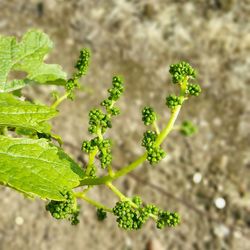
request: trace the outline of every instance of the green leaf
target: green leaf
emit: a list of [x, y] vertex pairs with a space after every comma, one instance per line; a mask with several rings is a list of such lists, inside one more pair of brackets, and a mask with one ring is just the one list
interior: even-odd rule
[[84, 176], [83, 170], [65, 153], [59, 148], [55, 146], [43, 139], [36, 140], [30, 139], [11, 138], [3, 136], [0, 136], [0, 183], [13, 188], [30, 196], [38, 196], [43, 199], [60, 200], [65, 200], [61, 193], [64, 190], [71, 190], [79, 185], [80, 181]]
[[[7, 36], [0, 36], [0, 92], [9, 92], [23, 87], [28, 84], [32, 83], [49, 84], [64, 85], [67, 77], [65, 72], [63, 72], [61, 66], [54, 64], [45, 64], [43, 61], [45, 57], [51, 50], [53, 46], [52, 42], [46, 34], [40, 31], [36, 30], [29, 30], [23, 37], [20, 43], [17, 42], [15, 37]], [[8, 82], [8, 76], [11, 71], [21, 71], [26, 73], [28, 75], [23, 79], [16, 79]]]
[[0, 126], [5, 127], [22, 128], [34, 130], [43, 133], [50, 133], [50, 125], [46, 121], [56, 116], [58, 112], [53, 108], [47, 106], [41, 105], [33, 104], [27, 101], [22, 101], [16, 98], [13, 95], [5, 93], [7, 94], [0, 94]]

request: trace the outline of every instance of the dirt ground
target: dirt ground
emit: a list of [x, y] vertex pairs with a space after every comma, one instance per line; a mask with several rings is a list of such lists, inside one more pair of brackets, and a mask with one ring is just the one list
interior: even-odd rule
[[[43, 0], [0, 0], [0, 34], [20, 36], [30, 28], [39, 28], [48, 33], [56, 45], [49, 61], [61, 64], [67, 72], [72, 72], [72, 65], [81, 47], [89, 47], [92, 51], [92, 60], [89, 75], [82, 81], [88, 91], [79, 91], [75, 102], [66, 101], [60, 108], [61, 115], [52, 122], [55, 126], [54, 132], [61, 135], [65, 142], [64, 149], [79, 161], [83, 159], [80, 149], [81, 141], [89, 137], [87, 130], [87, 121], [88, 111], [105, 97], [113, 75], [122, 74], [126, 81], [126, 92], [119, 104], [123, 113], [113, 122], [113, 129], [107, 134], [115, 140], [114, 155], [114, 166], [118, 168], [130, 162], [143, 152], [139, 142], [145, 129], [141, 121], [140, 112], [144, 105], [152, 105], [160, 115], [162, 126], [169, 116], [168, 110], [165, 106], [165, 97], [173, 90], [168, 73], [169, 64], [182, 60], [187, 60], [198, 69], [203, 92], [199, 98], [193, 98], [186, 103], [179, 118], [178, 122], [188, 119], [194, 122], [199, 128], [199, 132], [191, 138], [186, 138], [174, 131], [164, 145], [168, 153], [167, 159], [153, 169], [146, 163], [132, 174], [115, 182], [127, 195], [140, 194], [147, 203], [153, 202], [166, 209], [178, 211], [183, 219], [181, 225], [173, 229], [157, 230], [153, 222], [149, 222], [142, 230], [134, 232], [123, 231], [117, 227], [114, 216], [110, 216], [102, 223], [96, 221], [94, 208], [82, 202], [81, 224], [73, 228], [69, 223], [56, 221], [44, 210], [44, 202], [37, 200], [31, 201], [12, 190], [0, 186], [0, 250], [92, 250], [162, 250], [250, 250], [250, 78], [250, 0], [197, 0], [193, 1], [175, 0], [106, 0]], [[117, 199], [105, 189], [97, 187], [90, 193], [92, 197], [112, 206]], [[41, 101], [49, 102], [48, 91], [43, 88], [28, 88], [25, 92], [27, 96], [35, 94]], [[224, 207], [219, 210], [220, 201], [225, 202]]]

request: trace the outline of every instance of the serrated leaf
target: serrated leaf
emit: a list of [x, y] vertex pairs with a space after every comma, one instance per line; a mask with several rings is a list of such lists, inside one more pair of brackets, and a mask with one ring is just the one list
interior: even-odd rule
[[[46, 34], [40, 31], [36, 30], [31, 30], [26, 33], [23, 37], [20, 43], [17, 42], [15, 37], [7, 36], [0, 36], [0, 92], [9, 92], [23, 87], [28, 84], [32, 83], [49, 84], [53, 84], [60, 85], [65, 84], [66, 77], [67, 77], [65, 72], [63, 72], [61, 66], [54, 64], [45, 64], [43, 61], [46, 55], [49, 53], [53, 46], [52, 42]], [[16, 79], [8, 82], [8, 78], [9, 74], [12, 70], [15, 71], [22, 71], [28, 74], [24, 79]]]
[[58, 112], [53, 108], [47, 106], [41, 105], [33, 104], [27, 101], [22, 101], [14, 97], [13, 95], [5, 93], [6, 94], [0, 94], [0, 126], [5, 127], [22, 128], [34, 130], [43, 133], [50, 133], [50, 125], [46, 121], [56, 116]]
[[13, 188], [22, 192], [29, 196], [38, 196], [43, 199], [62, 200], [65, 198], [60, 194], [64, 190], [71, 190], [79, 185], [80, 181], [84, 176], [83, 170], [65, 153], [59, 148], [49, 143], [44, 139], [35, 140], [31, 139], [10, 138], [4, 136], [0, 136], [0, 183]]

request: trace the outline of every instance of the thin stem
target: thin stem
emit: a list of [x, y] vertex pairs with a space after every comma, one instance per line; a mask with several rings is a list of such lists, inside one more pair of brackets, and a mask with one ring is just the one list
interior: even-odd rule
[[119, 198], [119, 199], [123, 201], [128, 200], [128, 198], [123, 194], [110, 182], [109, 182], [105, 184], [107, 185], [106, 186], [110, 188]]
[[111, 212], [113, 212], [111, 208], [107, 207], [104, 205], [86, 196], [84, 193], [80, 192], [81, 193], [75, 193], [75, 197], [79, 198], [84, 200], [90, 204], [98, 208], [101, 208], [107, 212], [113, 213]]
[[156, 141], [156, 146], [160, 146], [161, 144], [170, 132], [172, 129], [177, 118], [181, 108], [181, 105], [177, 106], [174, 110], [173, 108], [171, 116], [166, 126], [161, 132], [157, 138]]
[[160, 132], [160, 130], [156, 121], [154, 121], [152, 125], [152, 126], [157, 134], [157, 136]]
[[111, 165], [110, 164], [107, 168], [108, 170], [109, 176], [113, 177], [115, 174], [113, 170]]
[[67, 100], [68, 94], [69, 93], [66, 93], [63, 95], [54, 102], [51, 107], [53, 108], [57, 108], [59, 104], [61, 104], [66, 98]]
[[88, 165], [87, 165], [85, 173], [87, 174], [85, 175], [89, 175], [91, 170], [94, 163], [95, 157], [98, 151], [98, 149], [95, 150], [88, 155], [89, 157]]
[[100, 140], [102, 141], [103, 140], [103, 136], [100, 128], [98, 129], [97, 130], [97, 134]]
[[[88, 164], [86, 168], [86, 175], [89, 175], [91, 170], [94, 163], [95, 158], [99, 150], [98, 149], [97, 147], [94, 151], [89, 154], [89, 159]], [[97, 134], [99, 138], [102, 142], [103, 139], [103, 136], [101, 132], [101, 130], [99, 127], [97, 130]]]

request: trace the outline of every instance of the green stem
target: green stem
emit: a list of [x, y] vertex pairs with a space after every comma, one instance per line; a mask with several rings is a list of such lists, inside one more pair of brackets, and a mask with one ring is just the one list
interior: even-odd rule
[[157, 134], [157, 136], [160, 132], [160, 130], [156, 121], [154, 121], [152, 125], [154, 129]]
[[61, 104], [66, 98], [67, 100], [68, 94], [69, 93], [66, 93], [63, 95], [54, 102], [51, 107], [53, 108], [57, 108], [59, 104]]
[[110, 188], [119, 198], [120, 200], [125, 201], [129, 199], [123, 194], [110, 182], [109, 182], [105, 184], [107, 185], [106, 186]]
[[160, 146], [160, 145], [164, 140], [170, 132], [171, 131], [178, 116], [181, 108], [181, 105], [177, 106], [174, 110], [173, 108], [172, 113], [167, 125], [166, 126], [159, 135], [156, 140], [156, 146]]
[[89, 153], [89, 159], [88, 164], [86, 168], [86, 172], [85, 170], [86, 175], [89, 175], [92, 167], [94, 163], [95, 157], [98, 151], [98, 149], [94, 150], [93, 152]]
[[113, 170], [111, 165], [107, 167], [109, 175], [109, 176], [113, 177], [115, 174]]
[[[89, 159], [88, 164], [86, 168], [86, 175], [89, 175], [92, 167], [94, 163], [95, 158], [98, 152], [98, 149], [95, 150], [91, 153], [89, 155]], [[97, 130], [97, 134], [99, 138], [102, 142], [103, 139], [103, 136], [101, 132], [101, 130], [99, 127]]]
[[107, 212], [113, 213], [111, 212], [113, 212], [111, 208], [109, 208], [102, 204], [88, 197], [83, 193], [79, 192], [81, 193], [75, 193], [75, 197], [79, 198], [84, 200], [90, 204], [98, 208], [101, 208]]

